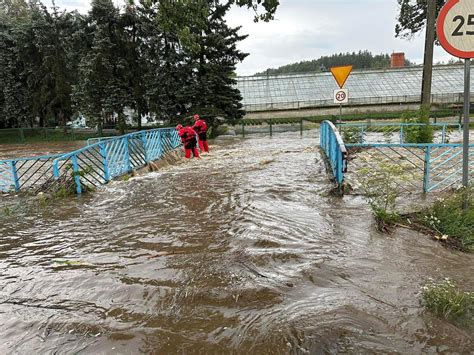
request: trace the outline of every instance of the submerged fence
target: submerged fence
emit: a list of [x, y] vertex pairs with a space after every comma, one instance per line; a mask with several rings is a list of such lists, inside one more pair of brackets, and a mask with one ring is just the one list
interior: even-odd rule
[[83, 148], [69, 153], [56, 155], [5, 160], [0, 160], [0, 191], [4, 192], [17, 191], [28, 189], [35, 191], [44, 190], [56, 185], [71, 187], [79, 194], [86, 190], [105, 184], [112, 179], [138, 168], [145, 166], [148, 162], [162, 158], [164, 154], [180, 146], [180, 140], [175, 129], [157, 129], [128, 134], [123, 136], [107, 138], [96, 143], [90, 144]]
[[[449, 129], [460, 130], [461, 126], [448, 124], [434, 124], [435, 138], [440, 143], [424, 144], [405, 143], [406, 133], [415, 124], [377, 124], [369, 126], [365, 124], [343, 124], [337, 126], [344, 132], [341, 139], [346, 150], [346, 169], [342, 171], [342, 178], [340, 170], [333, 173], [339, 185], [345, 180], [357, 185], [359, 179], [368, 179], [379, 174], [387, 174], [387, 166], [396, 167], [396, 174], [392, 174], [390, 178], [396, 182], [400, 189], [409, 192], [421, 191], [425, 192], [442, 191], [452, 187], [461, 186], [462, 178], [462, 158], [463, 148], [462, 144], [451, 144], [447, 143]], [[329, 125], [325, 122], [321, 129], [321, 146], [330, 160], [334, 160], [338, 153], [334, 148], [328, 150], [323, 144], [326, 140]], [[474, 179], [474, 144], [471, 144], [469, 154], [470, 160], [469, 169], [470, 177]], [[329, 134], [338, 135], [338, 131]]]

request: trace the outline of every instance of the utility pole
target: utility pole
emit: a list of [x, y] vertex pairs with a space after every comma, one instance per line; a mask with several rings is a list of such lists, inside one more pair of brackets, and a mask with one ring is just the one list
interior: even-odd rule
[[434, 48], [436, 17], [437, 0], [427, 0], [427, 13], [426, 36], [425, 40], [424, 61], [423, 67], [422, 90], [421, 101], [422, 107], [430, 108], [431, 100], [432, 73], [433, 65], [433, 56]]

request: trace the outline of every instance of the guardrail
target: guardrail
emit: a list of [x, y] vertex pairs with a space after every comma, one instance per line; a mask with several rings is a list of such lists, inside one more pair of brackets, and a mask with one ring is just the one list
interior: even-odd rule
[[344, 181], [344, 174], [347, 170], [347, 151], [344, 143], [339, 133], [333, 123], [329, 121], [322, 121], [320, 129], [320, 146], [328, 159], [335, 180], [340, 189]]
[[75, 191], [79, 194], [85, 190], [105, 184], [113, 178], [119, 176], [146, 165], [148, 162], [162, 158], [165, 153], [175, 149], [182, 145], [175, 129], [169, 128], [167, 129], [157, 129], [128, 134], [123, 136], [107, 138], [107, 139], [72, 152], [64, 154], [27, 158], [0, 160], [0, 191], [5, 192], [32, 189], [36, 191], [47, 188], [58, 183], [67, 187], [74, 185]]

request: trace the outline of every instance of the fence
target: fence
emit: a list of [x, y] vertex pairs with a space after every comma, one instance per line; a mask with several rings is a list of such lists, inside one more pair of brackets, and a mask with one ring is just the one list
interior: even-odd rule
[[[427, 126], [426, 124], [414, 123], [405, 123], [393, 122], [391, 123], [341, 123], [336, 125], [346, 144], [357, 143], [361, 144], [366, 143], [377, 143], [381, 142], [388, 143], [409, 143], [410, 133], [419, 128]], [[462, 125], [457, 123], [433, 123], [429, 125], [433, 128], [434, 134], [434, 142], [443, 144], [449, 142], [449, 136], [451, 132], [455, 130], [461, 133]]]
[[[367, 124], [351, 124], [350, 128], [357, 128], [354, 132], [358, 132], [355, 137], [346, 134], [346, 138], [353, 138], [355, 142], [351, 143], [343, 142], [347, 151], [347, 165], [340, 178], [341, 172], [332, 170], [338, 182], [345, 180], [355, 187], [361, 178], [366, 179], [381, 173], [386, 173], [385, 167], [390, 166], [397, 167], [398, 173], [391, 176], [400, 189], [410, 193], [418, 191], [429, 192], [439, 192], [449, 188], [461, 186], [462, 180], [462, 158], [463, 148], [462, 144], [451, 144], [445, 143], [449, 124], [439, 124], [434, 128], [438, 128], [438, 138], [441, 143], [423, 144], [417, 144], [405, 143], [403, 131], [408, 127], [400, 123], [397, 128], [393, 129], [394, 125], [379, 124], [374, 126], [385, 128], [382, 136], [379, 130], [372, 131], [367, 129]], [[469, 152], [470, 161], [469, 168], [470, 177], [474, 179], [474, 144], [471, 144]], [[327, 128], [321, 128], [321, 146], [330, 160], [334, 153], [323, 147], [323, 137], [327, 136]], [[393, 140], [395, 136], [399, 143], [388, 142], [380, 143], [386, 139]], [[360, 171], [364, 171], [364, 176], [357, 175]], [[346, 125], [339, 125], [343, 130]]]
[[347, 153], [345, 145], [334, 124], [329, 121], [324, 121], [321, 123], [320, 134], [320, 146], [325, 153], [331, 167], [334, 178], [339, 187], [342, 186], [344, 179], [344, 174], [347, 170]]
[[4, 160], [0, 160], [0, 192], [15, 191], [30, 189], [34, 189], [44, 185], [52, 176], [52, 161], [60, 155], [49, 155], [30, 158], [23, 158]]
[[6, 192], [11, 191], [18, 191], [28, 189], [35, 191], [47, 189], [56, 184], [67, 187], [74, 186], [75, 191], [79, 194], [86, 190], [105, 184], [115, 177], [119, 176], [146, 165], [148, 162], [162, 158], [164, 154], [178, 147], [181, 143], [175, 129], [155, 129], [111, 138], [88, 145], [81, 149], [65, 154], [38, 157], [7, 160], [0, 161], [0, 191]]

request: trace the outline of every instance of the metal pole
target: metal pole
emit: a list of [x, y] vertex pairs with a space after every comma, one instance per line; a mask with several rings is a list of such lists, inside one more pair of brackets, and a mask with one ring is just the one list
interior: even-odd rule
[[424, 59], [422, 79], [422, 91], [421, 104], [429, 109], [430, 108], [431, 98], [432, 74], [433, 59], [434, 45], [436, 25], [436, 0], [427, 0], [427, 10], [426, 17], [427, 15], [426, 35], [425, 40]]
[[463, 126], [464, 124], [463, 133], [463, 186], [468, 188], [469, 180], [469, 125], [470, 121], [469, 117], [470, 101], [470, 59], [465, 59], [465, 66], [464, 89], [464, 117]]
[[342, 104], [340, 104], [340, 114], [339, 123], [342, 123]]

